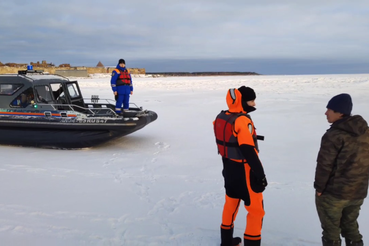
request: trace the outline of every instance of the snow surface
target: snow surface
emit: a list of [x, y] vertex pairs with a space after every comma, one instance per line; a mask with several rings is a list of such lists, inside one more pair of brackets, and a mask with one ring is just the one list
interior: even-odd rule
[[[324, 115], [327, 102], [334, 95], [345, 92], [352, 94], [354, 105], [353, 114], [360, 114], [369, 121], [368, 101], [369, 74], [352, 75], [254, 76], [204, 77], [135, 77], [133, 81], [135, 91], [130, 101], [158, 113], [158, 120], [139, 131], [101, 146], [82, 150], [63, 150], [8, 146], [0, 146], [1, 161], [0, 170], [0, 245], [32, 246], [117, 245], [152, 245], [220, 245], [219, 231], [224, 197], [221, 159], [217, 154], [212, 125], [215, 116], [226, 107], [225, 96], [228, 88], [244, 85], [253, 87], [257, 93], [257, 111], [251, 113], [259, 134], [265, 136], [265, 141], [260, 143], [260, 157], [263, 163], [269, 183], [264, 195], [265, 208], [266, 212], [262, 234], [262, 245], [320, 245], [321, 229], [315, 208], [313, 182], [317, 155], [321, 137], [329, 126]], [[85, 98], [97, 93], [102, 98], [113, 98], [109, 83], [110, 76], [97, 75], [79, 80]], [[369, 245], [369, 202], [365, 200], [359, 219], [360, 227], [365, 243]], [[235, 225], [235, 235], [242, 237], [246, 222], [246, 210], [241, 206]]]

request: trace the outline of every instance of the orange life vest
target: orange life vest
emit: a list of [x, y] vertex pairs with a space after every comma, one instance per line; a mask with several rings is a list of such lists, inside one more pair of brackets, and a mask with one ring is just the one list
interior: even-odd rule
[[[250, 115], [241, 113], [237, 114], [226, 114], [227, 111], [221, 111], [216, 118], [214, 124], [214, 130], [218, 152], [222, 156], [230, 159], [242, 161], [246, 161], [240, 150], [237, 138], [237, 133], [234, 129], [234, 124], [237, 118], [242, 115], [247, 117], [251, 120]], [[252, 135], [254, 142], [255, 147], [258, 152], [257, 137], [254, 125], [250, 123], [249, 130]]]
[[127, 86], [131, 85], [131, 79], [130, 75], [127, 70], [122, 71], [118, 69], [114, 69], [114, 71], [116, 71], [119, 75], [119, 77], [118, 77], [116, 82], [116, 86]]

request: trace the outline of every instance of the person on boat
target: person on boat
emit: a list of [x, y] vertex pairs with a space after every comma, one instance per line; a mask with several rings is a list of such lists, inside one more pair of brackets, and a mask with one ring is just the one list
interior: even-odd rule
[[267, 182], [263, 166], [258, 156], [259, 151], [257, 143], [258, 136], [256, 134], [254, 124], [250, 117], [249, 113], [255, 110], [255, 103], [256, 95], [253, 89], [249, 87], [242, 86], [237, 89], [229, 89], [226, 97], [226, 101], [229, 108], [227, 111], [221, 111], [216, 118], [214, 122], [214, 131], [219, 154], [222, 156], [225, 193], [225, 202], [222, 217], [222, 222], [220, 227], [221, 233], [221, 246], [226, 246], [239, 245], [241, 238], [237, 237], [233, 238], [234, 223], [242, 200], [244, 202], [244, 206], [248, 213], [246, 227], [244, 234], [244, 246], [261, 246], [261, 234], [263, 218], [265, 214], [263, 203], [263, 192], [267, 186]]
[[128, 111], [129, 107], [129, 101], [130, 97], [133, 93], [132, 77], [126, 68], [125, 61], [124, 59], [119, 59], [118, 65], [116, 67], [112, 72], [111, 85], [116, 101], [115, 113], [120, 114], [122, 110], [122, 105], [123, 107], [123, 111]]
[[27, 107], [30, 102], [28, 100], [27, 96], [23, 93], [19, 96], [14, 100], [13, 99], [12, 106], [20, 107], [24, 108]]

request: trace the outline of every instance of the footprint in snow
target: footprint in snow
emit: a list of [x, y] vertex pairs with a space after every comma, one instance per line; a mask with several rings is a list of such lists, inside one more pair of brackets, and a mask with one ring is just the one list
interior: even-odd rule
[[170, 145], [164, 142], [156, 142], [155, 145], [156, 145], [158, 149], [159, 150], [154, 153], [155, 154], [157, 154], [169, 148], [170, 146]]

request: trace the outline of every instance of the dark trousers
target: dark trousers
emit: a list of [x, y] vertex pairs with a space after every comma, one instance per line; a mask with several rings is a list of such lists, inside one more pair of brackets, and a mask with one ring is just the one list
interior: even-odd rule
[[356, 242], [362, 240], [362, 235], [360, 234], [357, 219], [359, 215], [360, 208], [363, 203], [363, 199], [353, 200], [346, 200], [338, 199], [328, 194], [323, 194], [315, 197], [316, 207], [323, 231], [323, 238], [327, 240], [331, 240], [336, 241], [340, 240], [340, 234], [347, 239]]
[[118, 94], [116, 98], [116, 106], [115, 111], [118, 113], [120, 113], [122, 109], [122, 103], [123, 105], [123, 110], [128, 110], [129, 108], [129, 102], [130, 94]]

